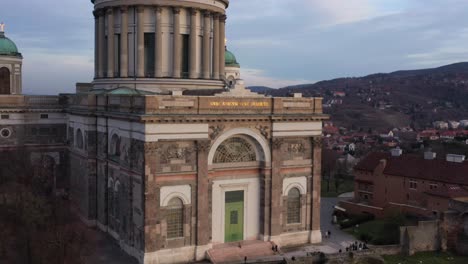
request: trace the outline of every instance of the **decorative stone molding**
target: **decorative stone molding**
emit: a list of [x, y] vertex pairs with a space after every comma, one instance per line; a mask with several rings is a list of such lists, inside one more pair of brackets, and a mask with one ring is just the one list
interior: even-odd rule
[[186, 159], [189, 155], [191, 151], [189, 148], [182, 148], [180, 147], [176, 144], [172, 144], [166, 147], [160, 148], [158, 152], [161, 158], [162, 163], [165, 164], [170, 163], [171, 160], [186, 160]]
[[267, 126], [257, 125], [256, 128], [264, 137], [268, 139], [269, 137], [269, 127]]
[[212, 134], [211, 132], [210, 137], [212, 140], [218, 137], [219, 134], [223, 132], [222, 131], [226, 128], [225, 127], [224, 125], [218, 125], [216, 126], [210, 126], [211, 131], [212, 129]]
[[305, 148], [303, 144], [301, 143], [290, 143], [288, 149], [289, 152], [293, 154], [301, 154], [305, 152]]
[[157, 143], [155, 142], [151, 142], [153, 143], [145, 143], [144, 148], [145, 153], [157, 153], [159, 148]]
[[205, 140], [203, 141], [197, 141], [197, 145], [196, 146], [197, 152], [202, 153], [207, 153], [211, 146], [211, 143], [209, 141], [205, 141]]
[[179, 7], [174, 7], [172, 8], [173, 14], [180, 14], [180, 12], [181, 8]]
[[136, 11], [139, 13], [143, 13], [145, 8], [145, 6], [137, 6]]
[[211, 16], [211, 12], [207, 10], [204, 10], [203, 12], [203, 16], [206, 17], [210, 17]]
[[307, 178], [304, 176], [300, 177], [292, 177], [283, 179], [283, 188], [282, 190], [283, 196], [287, 196], [288, 192], [293, 188], [297, 188], [300, 192], [302, 196], [307, 194]]
[[219, 18], [220, 22], [225, 23], [227, 19], [227, 16], [223, 14], [218, 16], [220, 17]]
[[154, 9], [155, 13], [161, 13], [163, 9], [161, 6], [156, 6]]
[[160, 206], [164, 207], [168, 205], [169, 201], [174, 198], [178, 198], [181, 199], [185, 206], [191, 204], [191, 186], [189, 185], [179, 185], [177, 186], [164, 186], [160, 188]]
[[320, 137], [313, 137], [313, 145], [315, 149], [315, 147], [319, 148], [322, 148], [323, 144], [322, 138]]
[[284, 139], [280, 138], [276, 138], [272, 140], [272, 145], [273, 149], [278, 150], [279, 148], [280, 150], [284, 142]]
[[127, 13], [128, 11], [128, 6], [121, 6], [120, 8], [120, 12], [123, 13]]

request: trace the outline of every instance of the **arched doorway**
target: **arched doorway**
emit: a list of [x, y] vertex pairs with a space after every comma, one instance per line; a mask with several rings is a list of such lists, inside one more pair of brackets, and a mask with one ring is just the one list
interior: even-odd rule
[[0, 94], [10, 94], [10, 71], [8, 68], [4, 67], [3, 67], [1, 68], [0, 69]]
[[[223, 243], [246, 240], [257, 240], [262, 232], [260, 223], [261, 213], [261, 186], [262, 170], [265, 166], [265, 160], [269, 158], [266, 140], [252, 131], [248, 131], [248, 133], [236, 134], [231, 131], [221, 136], [214, 143], [209, 154], [210, 173], [213, 177], [212, 202], [212, 233], [213, 243]], [[257, 139], [264, 140], [260, 143]]]

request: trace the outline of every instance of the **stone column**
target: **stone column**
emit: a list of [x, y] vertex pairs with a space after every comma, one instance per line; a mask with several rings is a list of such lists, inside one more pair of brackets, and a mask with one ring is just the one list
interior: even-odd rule
[[213, 51], [213, 79], [219, 79], [219, 71], [220, 69], [219, 64], [220, 58], [219, 60], [220, 54], [220, 49], [219, 51], [220, 43], [219, 45], [220, 39], [220, 33], [219, 35], [220, 29], [219, 30], [220, 26], [219, 16], [220, 15], [216, 14], [213, 16], [214, 22]]
[[181, 43], [180, 22], [180, 8], [174, 6], [173, 11], [174, 16], [173, 27], [173, 37], [174, 41], [173, 50], [173, 77], [176, 78], [180, 78], [181, 76], [181, 64], [182, 60], [181, 55], [182, 50]]
[[197, 44], [197, 36], [198, 38], [197, 29], [197, 15], [198, 11], [196, 9], [192, 9], [191, 12], [191, 20], [190, 41], [190, 55], [189, 78], [192, 79], [198, 78], [197, 65], [197, 49], [198, 51]]
[[120, 77], [123, 78], [127, 78], [128, 76], [128, 8], [127, 6], [123, 6], [120, 10], [121, 10], [121, 24], [120, 45]]
[[204, 11], [204, 23], [203, 44], [203, 78], [206, 79], [210, 79], [211, 75], [210, 64], [211, 66], [210, 57], [210, 50], [211, 28], [211, 16], [210, 12], [206, 11], [205, 13]]
[[114, 9], [110, 8], [106, 10], [106, 11], [108, 23], [107, 28], [107, 77], [109, 78], [113, 78], [114, 76], [114, 23], [114, 17], [113, 10]]
[[226, 15], [221, 15], [220, 18], [220, 24], [219, 28], [220, 32], [219, 49], [220, 54], [219, 57], [219, 73], [222, 80], [225, 76], [225, 58], [226, 42], [225, 29], [226, 19]]
[[270, 232], [271, 206], [271, 168], [267, 169], [265, 169], [265, 172], [263, 181], [263, 205], [264, 203], [263, 212], [263, 230], [261, 230], [263, 234], [264, 238], [264, 240], [269, 238], [271, 234]]
[[282, 180], [281, 176], [282, 156], [282, 147], [284, 140], [280, 138], [277, 138], [272, 140], [272, 160], [271, 183], [271, 213], [270, 220], [271, 218], [270, 227], [270, 235], [274, 237], [280, 235], [282, 232], [282, 209], [281, 205], [282, 193]]
[[138, 56], [137, 63], [137, 72], [136, 76], [139, 78], [144, 78], [145, 76], [145, 72], [144, 65], [145, 67], [144, 48], [144, 7], [142, 6], [138, 6], [137, 9], [137, 58]]
[[104, 62], [105, 56], [104, 52], [105, 52], [104, 46], [105, 38], [105, 19], [104, 15], [102, 11], [98, 11], [99, 20], [98, 24], [99, 22], [98, 29], [99, 27], [98, 34], [98, 78], [103, 78], [104, 76]]
[[94, 58], [94, 67], [95, 72], [94, 74], [94, 78], [98, 78], [99, 74], [98, 73], [99, 57], [98, 53], [99, 45], [99, 18], [98, 14], [100, 14], [96, 11], [93, 11], [93, 13], [95, 20], [95, 45], [94, 49], [95, 53]]
[[321, 194], [321, 167], [322, 145], [322, 137], [313, 137], [313, 162], [312, 185], [312, 198], [311, 205], [312, 203], [311, 214], [311, 230], [310, 243], [321, 243], [320, 218]]
[[155, 56], [155, 77], [158, 78], [164, 77], [162, 75], [162, 56], [163, 52], [162, 45], [162, 7], [156, 7], [155, 10], [156, 21], [155, 30], [155, 49], [156, 47]]
[[210, 141], [207, 140], [197, 141], [197, 169], [198, 167], [197, 176], [197, 241], [197, 245], [199, 246], [208, 244], [210, 242], [211, 228], [209, 224], [209, 206], [208, 202], [209, 202], [208, 196], [212, 194], [209, 193], [208, 167], [207, 159], [210, 146]]

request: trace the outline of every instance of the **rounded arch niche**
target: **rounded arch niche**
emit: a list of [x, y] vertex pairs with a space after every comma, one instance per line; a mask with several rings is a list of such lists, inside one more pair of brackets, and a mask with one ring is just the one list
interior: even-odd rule
[[208, 155], [208, 165], [212, 165], [218, 163], [224, 159], [215, 156], [217, 153], [223, 155], [230, 155], [230, 153], [226, 153], [234, 150], [237, 148], [242, 148], [248, 152], [253, 151], [250, 153], [244, 153], [243, 155], [235, 156], [233, 162], [238, 162], [247, 161], [252, 158], [253, 152], [255, 155], [256, 161], [262, 161], [268, 164], [271, 162], [271, 156], [268, 143], [265, 138], [250, 129], [242, 128], [237, 128], [227, 131], [220, 136], [219, 136], [213, 144]]

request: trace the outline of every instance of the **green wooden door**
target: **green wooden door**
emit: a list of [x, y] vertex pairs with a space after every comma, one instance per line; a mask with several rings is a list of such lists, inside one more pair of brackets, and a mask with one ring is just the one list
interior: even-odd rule
[[244, 204], [244, 191], [234, 191], [232, 192], [226, 192], [225, 195], [225, 242], [230, 242], [239, 241], [243, 240], [243, 236]]

